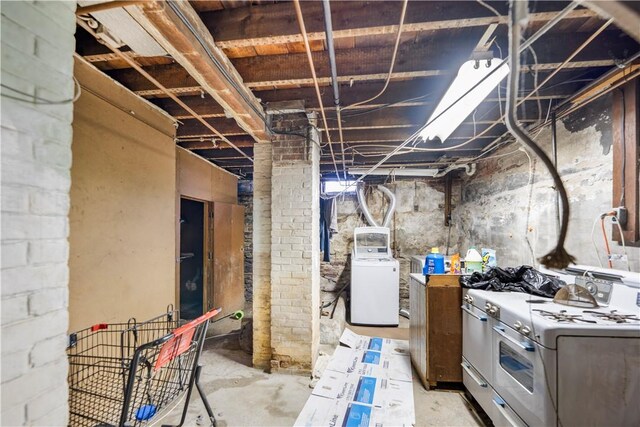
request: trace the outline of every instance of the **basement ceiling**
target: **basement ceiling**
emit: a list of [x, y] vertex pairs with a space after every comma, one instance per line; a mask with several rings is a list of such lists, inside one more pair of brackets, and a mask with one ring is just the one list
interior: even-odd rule
[[[394, 68], [387, 90], [373, 101], [342, 112], [344, 155], [347, 168], [372, 166], [424, 124], [452, 81], [460, 65], [468, 59], [483, 37], [491, 41], [487, 47], [496, 58], [507, 56], [507, 1], [486, 2], [500, 14], [502, 19], [476, 1], [439, 2], [435, 1], [409, 1]], [[191, 1], [191, 5], [215, 42], [240, 75], [244, 84], [265, 107], [272, 102], [303, 100], [307, 109], [318, 111], [319, 106], [293, 3], [269, 1]], [[640, 50], [639, 43], [611, 24], [563, 67], [562, 63], [607, 21], [591, 10], [579, 6], [522, 54], [521, 96], [532, 95], [519, 106], [519, 119], [531, 128], [544, 121], [552, 108]], [[390, 67], [403, 2], [333, 1], [331, 5], [336, 61], [342, 107], [370, 98], [382, 90]], [[78, 53], [121, 84], [157, 105], [179, 120], [177, 143], [230, 171], [245, 176], [252, 176], [252, 164], [143, 76], [79, 26], [76, 35]], [[453, 162], [465, 162], [486, 154], [510, 141], [500, 113], [505, 110], [506, 78], [443, 144], [437, 141], [418, 143], [413, 151], [404, 150], [389, 160], [385, 166], [443, 167]], [[252, 158], [255, 139], [232, 119], [186, 69], [170, 56], [142, 56], [123, 46], [128, 55], [241, 151]], [[321, 1], [301, 3], [328, 124], [319, 121], [319, 127], [330, 134], [339, 169], [342, 161]], [[570, 3], [538, 1], [530, 3], [531, 20], [527, 35], [532, 34]], [[324, 146], [320, 168], [325, 176], [331, 176], [334, 168], [329, 148]], [[537, 82], [543, 82], [557, 67], [562, 69], [534, 94], [529, 94]], [[469, 142], [456, 150], [446, 148]]]

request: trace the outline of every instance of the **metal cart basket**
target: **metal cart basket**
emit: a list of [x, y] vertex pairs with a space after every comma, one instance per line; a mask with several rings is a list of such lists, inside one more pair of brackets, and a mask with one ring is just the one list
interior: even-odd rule
[[219, 313], [221, 309], [215, 309], [179, 327], [179, 314], [169, 305], [167, 313], [139, 324], [133, 318], [127, 323], [98, 324], [70, 335], [67, 351], [69, 366], [68, 380], [69, 384], [70, 426], [102, 427], [107, 426], [138, 426], [155, 424], [179, 402], [175, 399], [186, 396], [180, 426], [184, 423], [193, 386], [197, 387], [211, 422], [215, 426], [215, 418], [205, 395], [198, 384], [202, 366], [198, 363], [210, 319]]

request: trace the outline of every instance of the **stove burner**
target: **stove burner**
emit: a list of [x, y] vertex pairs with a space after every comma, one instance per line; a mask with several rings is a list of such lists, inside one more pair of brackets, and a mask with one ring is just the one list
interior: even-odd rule
[[593, 320], [584, 319], [581, 315], [575, 315], [567, 314], [565, 309], [558, 312], [553, 312], [537, 309], [532, 310], [537, 311], [544, 317], [559, 322], [571, 323], [575, 323], [578, 321], [588, 323], [598, 323]]
[[603, 312], [588, 310], [584, 310], [583, 313], [593, 314], [593, 316], [605, 321], [608, 321], [618, 323], [623, 323], [636, 322], [640, 321], [640, 318], [634, 315], [628, 314], [621, 314], [616, 311], [618, 310], [612, 310], [609, 312]]

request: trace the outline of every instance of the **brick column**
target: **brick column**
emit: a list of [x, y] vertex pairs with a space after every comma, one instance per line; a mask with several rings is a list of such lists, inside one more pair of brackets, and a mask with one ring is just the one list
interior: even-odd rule
[[307, 372], [312, 369], [317, 353], [319, 342], [319, 155], [317, 132], [309, 131], [309, 119], [305, 113], [291, 113], [278, 116], [275, 121], [276, 129], [286, 130], [301, 134], [309, 135], [309, 138], [298, 135], [277, 135], [272, 143], [271, 213], [272, 217], [271, 240], [271, 370], [295, 372]]
[[253, 365], [266, 370], [270, 365], [271, 355], [271, 186], [272, 152], [271, 143], [260, 143], [254, 145], [253, 206]]
[[[2, 352], [1, 356], [2, 406], [0, 425], [68, 425], [67, 357], [65, 351], [67, 340], [68, 314], [68, 227], [73, 105], [69, 100], [74, 97], [73, 62], [76, 2], [3, 2], [1, 7], [2, 51], [1, 77], [3, 85], [1, 128], [2, 212], [2, 251], [1, 270]], [[62, 102], [50, 105], [33, 102], [32, 96]]]

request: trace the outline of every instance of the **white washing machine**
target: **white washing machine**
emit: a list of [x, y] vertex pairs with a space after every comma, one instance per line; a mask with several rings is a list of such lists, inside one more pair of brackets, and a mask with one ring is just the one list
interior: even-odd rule
[[350, 303], [351, 323], [361, 325], [390, 326], [397, 326], [399, 322], [399, 261], [393, 258], [390, 249], [390, 232], [388, 227], [357, 227], [354, 232], [354, 247], [352, 253], [351, 278], [351, 298]]

